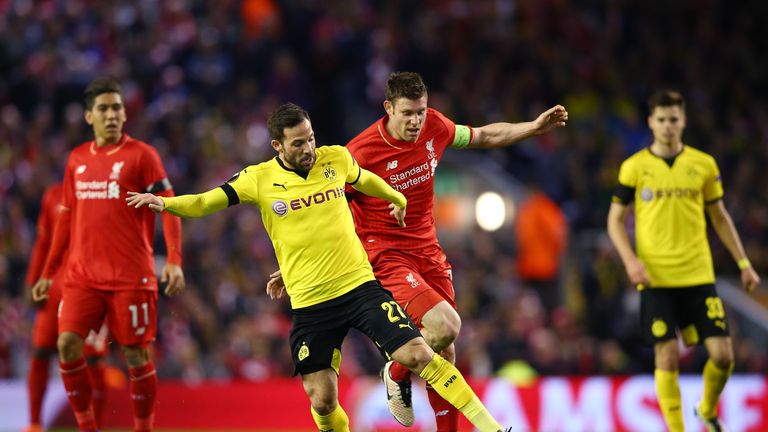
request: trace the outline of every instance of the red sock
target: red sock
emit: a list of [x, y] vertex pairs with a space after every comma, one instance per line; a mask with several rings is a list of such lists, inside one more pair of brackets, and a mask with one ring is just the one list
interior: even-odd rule
[[32, 357], [28, 377], [28, 388], [30, 415], [30, 423], [36, 424], [40, 424], [40, 414], [43, 400], [46, 389], [49, 376], [49, 360]]
[[394, 361], [389, 370], [390, 372], [390, 376], [393, 380], [398, 381], [403, 381], [410, 380], [411, 376], [411, 371], [407, 368], [398, 362]]
[[95, 431], [96, 427], [93, 409], [91, 403], [91, 385], [86, 363], [84, 357], [68, 362], [60, 362], [60, 367], [63, 383], [71, 406], [75, 414], [79, 427], [81, 431]]
[[100, 360], [94, 363], [88, 365], [88, 371], [92, 386], [92, 401], [96, 423], [98, 428], [102, 428], [103, 422], [102, 424], [104, 408], [106, 401], [106, 395], [105, 372], [103, 364]]
[[143, 366], [129, 369], [129, 373], [131, 381], [130, 390], [134, 411], [134, 428], [136, 432], [148, 432], [152, 430], [157, 386], [157, 377], [154, 365], [150, 362]]
[[426, 387], [428, 397], [430, 404], [434, 410], [437, 428], [436, 432], [456, 432], [458, 428], [459, 411], [452, 405], [444, 399], [433, 389], [431, 385], [427, 384]]

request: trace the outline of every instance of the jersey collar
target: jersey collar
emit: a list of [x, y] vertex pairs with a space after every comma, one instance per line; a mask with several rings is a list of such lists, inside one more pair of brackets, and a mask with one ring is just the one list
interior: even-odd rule
[[107, 146], [100, 148], [96, 145], [96, 140], [91, 141], [89, 150], [91, 154], [95, 155], [98, 154], [103, 153], [107, 155], [111, 155], [116, 153], [123, 148], [128, 141], [130, 137], [126, 133], [122, 133], [121, 139], [117, 143], [113, 145]]
[[685, 150], [686, 146], [684, 144], [682, 147], [680, 151], [676, 154], [672, 156], [666, 158], [656, 154], [652, 151], [650, 144], [647, 148], [649, 153], [655, 157], [660, 159], [664, 161], [670, 168], [672, 168], [676, 160]]
[[277, 162], [280, 167], [287, 171], [289, 171], [294, 173], [306, 180], [309, 174], [309, 172], [305, 173], [303, 173], [297, 170], [287, 167], [284, 163], [279, 157], [280, 156], [275, 156], [274, 158]]

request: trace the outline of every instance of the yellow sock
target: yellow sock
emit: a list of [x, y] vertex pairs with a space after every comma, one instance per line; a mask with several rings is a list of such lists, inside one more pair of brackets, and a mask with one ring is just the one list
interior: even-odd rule
[[455, 366], [436, 354], [420, 374], [421, 378], [428, 382], [441, 397], [450, 403], [465, 415], [470, 422], [481, 432], [496, 432], [503, 429], [489, 413]]
[[703, 394], [699, 406], [699, 412], [702, 417], [708, 419], [716, 417], [716, 407], [721, 393], [733, 370], [733, 366], [726, 370], [718, 368], [710, 358], [705, 365], [703, 372]]
[[349, 425], [349, 421], [348, 417], [343, 409], [339, 404], [330, 414], [322, 415], [316, 412], [314, 408], [311, 408], [311, 412], [314, 420], [317, 426], [321, 432], [350, 432]]
[[670, 432], [684, 432], [684, 427], [681, 398], [678, 380], [678, 371], [668, 371], [657, 369], [655, 371], [655, 383], [658, 401], [665, 421]]

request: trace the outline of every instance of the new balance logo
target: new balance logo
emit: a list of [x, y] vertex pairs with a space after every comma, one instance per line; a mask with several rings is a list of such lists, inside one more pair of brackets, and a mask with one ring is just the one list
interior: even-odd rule
[[76, 174], [81, 174], [85, 172], [87, 167], [86, 165], [80, 165], [76, 168], [75, 173]]
[[387, 171], [394, 169], [396, 169], [398, 166], [398, 162], [399, 161], [395, 160], [387, 163], [387, 167], [386, 168]]
[[447, 388], [457, 379], [457, 375], [453, 375], [444, 383], [444, 387]]
[[436, 417], [448, 415], [449, 411], [450, 410], [442, 410], [435, 413], [435, 415]]

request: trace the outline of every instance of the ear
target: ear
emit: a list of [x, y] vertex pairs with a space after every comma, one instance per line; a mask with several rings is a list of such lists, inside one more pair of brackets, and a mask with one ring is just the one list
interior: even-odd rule
[[85, 112], [84, 110], [84, 118], [87, 124], [89, 125], [93, 125], [93, 121], [92, 114], [90, 110], [86, 110]]
[[280, 153], [281, 149], [282, 146], [280, 142], [276, 140], [271, 140], [271, 145], [273, 149], [279, 153]]
[[392, 103], [388, 100], [385, 100], [383, 103], [384, 108], [388, 115], [394, 115], [394, 107]]

